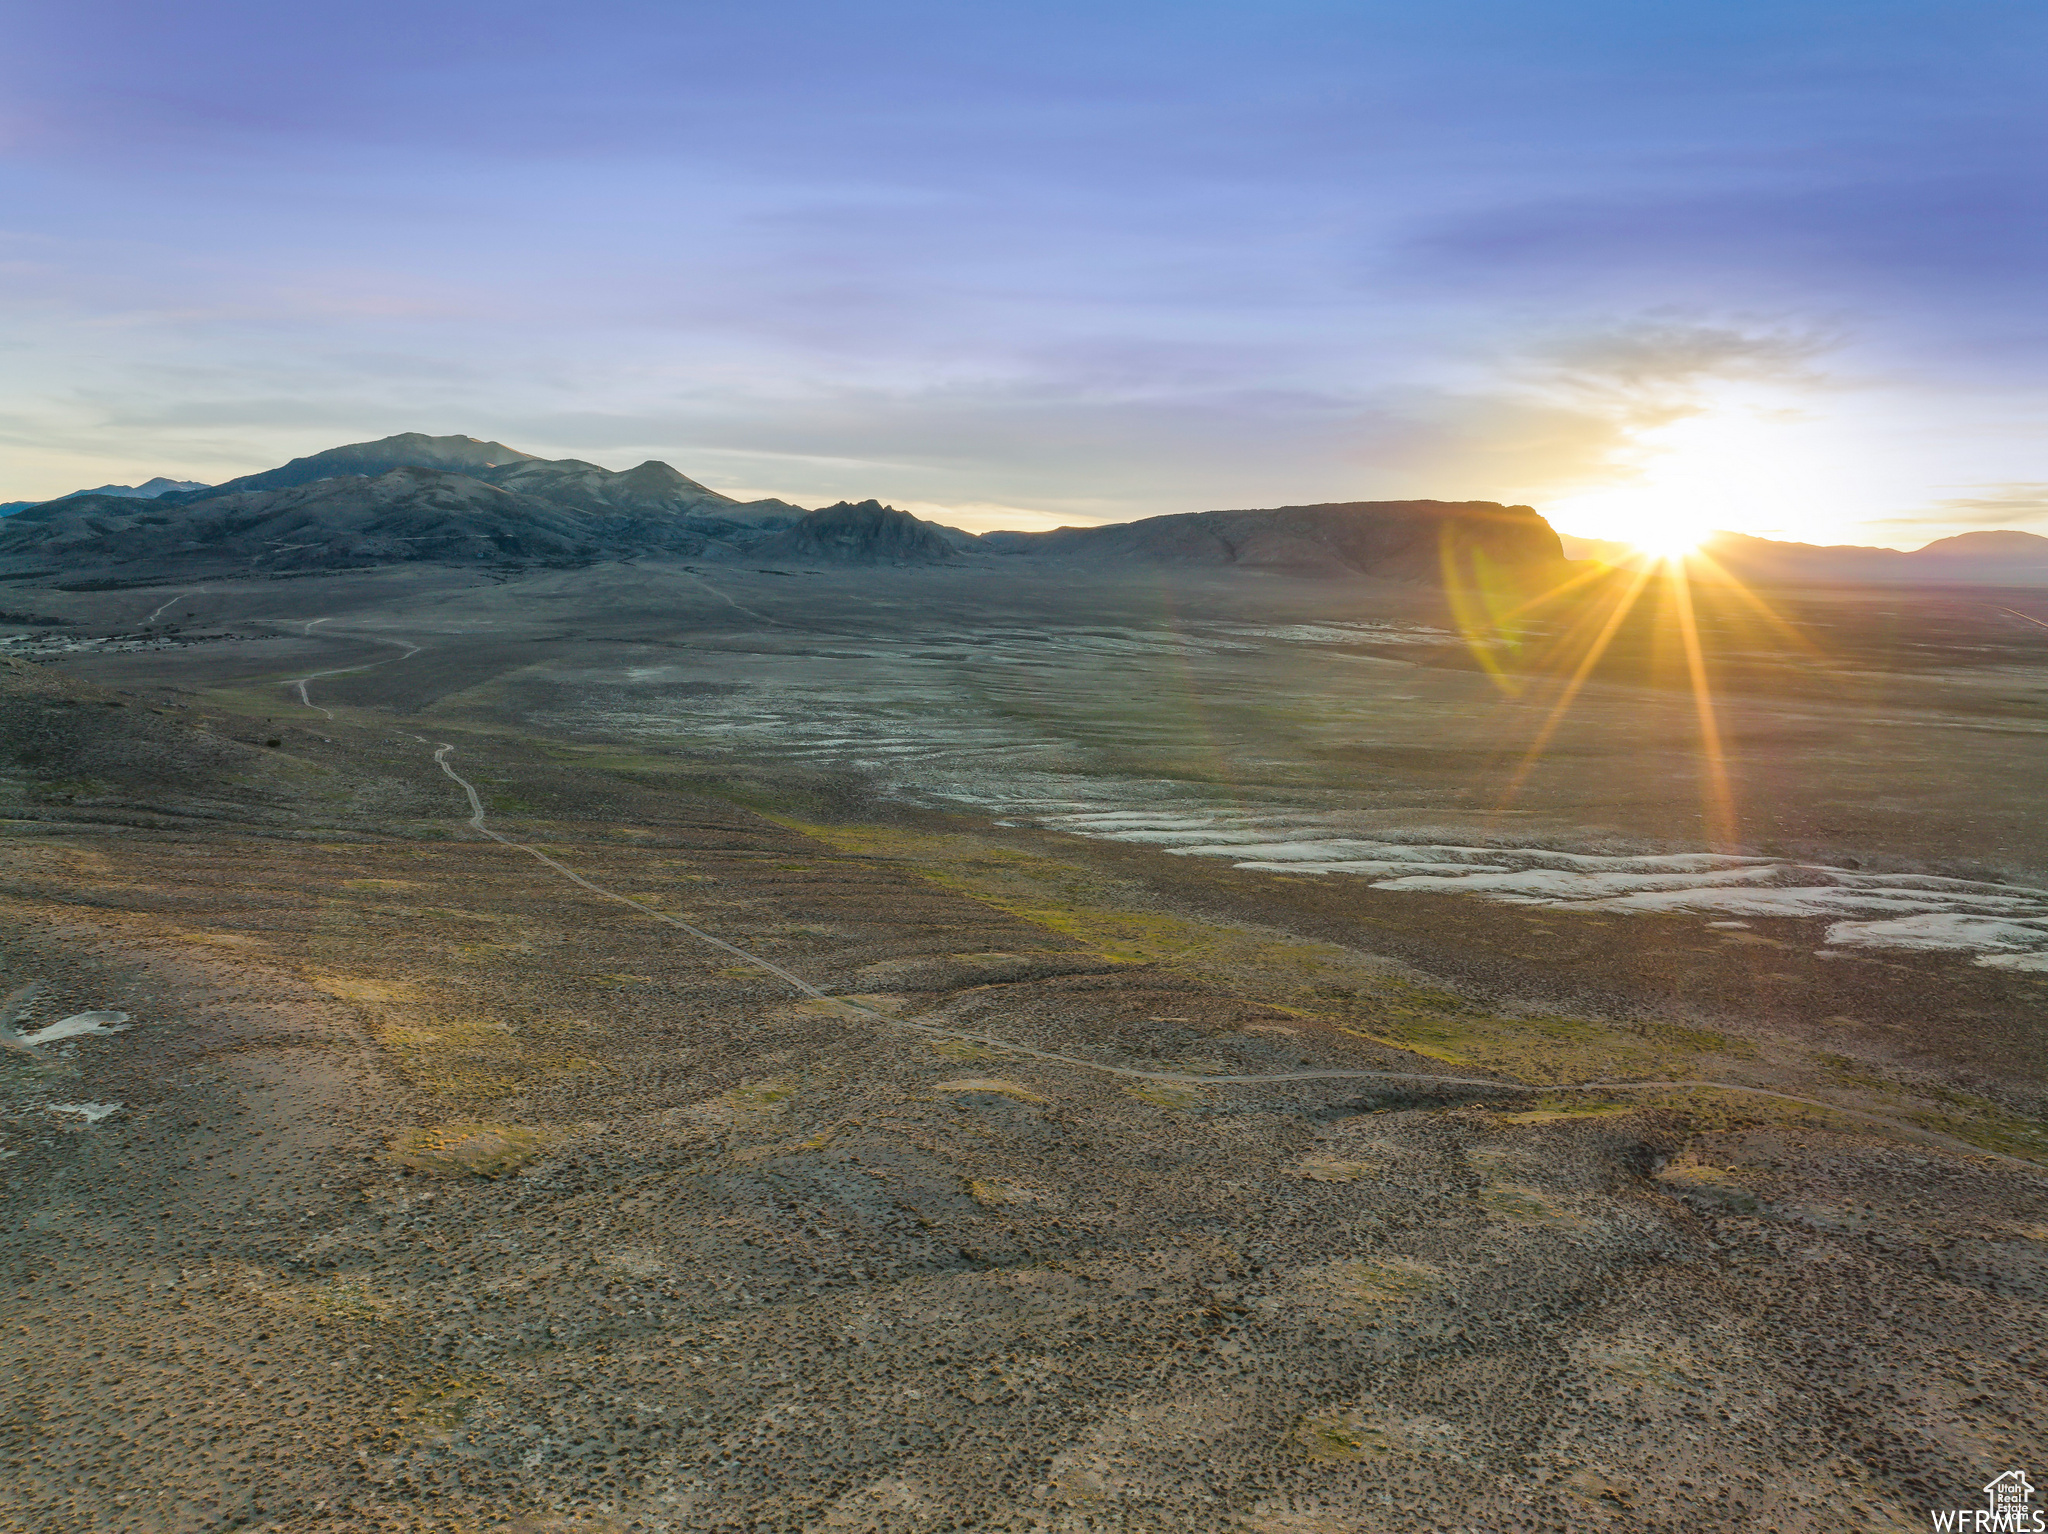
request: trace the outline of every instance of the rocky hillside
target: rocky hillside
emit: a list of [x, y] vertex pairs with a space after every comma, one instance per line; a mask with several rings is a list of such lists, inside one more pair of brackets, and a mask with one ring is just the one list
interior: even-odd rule
[[946, 563], [961, 557], [940, 529], [900, 510], [869, 500], [858, 503], [842, 502], [814, 512], [751, 550], [755, 555], [803, 562], [853, 565]]
[[431, 468], [472, 474], [491, 468], [544, 461], [503, 444], [457, 435], [435, 437], [420, 433], [404, 433], [370, 442], [350, 444], [297, 458], [277, 468], [237, 478], [211, 488], [208, 494], [289, 488], [336, 476], [375, 477], [399, 468]]
[[84, 494], [28, 508], [0, 523], [0, 575], [42, 575], [102, 582], [318, 571], [399, 562], [563, 565], [642, 556], [763, 559], [843, 567], [941, 564], [998, 557], [1233, 568], [1436, 582], [1453, 566], [1465, 571], [1546, 571], [1562, 559], [1558, 537], [1531, 508], [1483, 502], [1359, 502], [1171, 515], [1100, 527], [970, 536], [875, 501], [841, 502], [813, 513], [773, 498], [741, 503], [655, 460], [619, 473], [578, 459], [546, 460], [496, 442], [409, 433], [321, 452], [217, 486], [141, 499], [123, 494]]
[[406, 434], [296, 459], [280, 468], [214, 487], [148, 499], [102, 493], [76, 496], [24, 509], [0, 526], [0, 572], [32, 570], [105, 579], [230, 572], [291, 572], [403, 561], [568, 563], [657, 553], [693, 557], [738, 552], [805, 517], [804, 509], [775, 500], [740, 503], [656, 461], [620, 473], [578, 460], [551, 461], [471, 438]]
[[983, 546], [997, 552], [1046, 558], [1121, 560], [1202, 567], [1243, 566], [1319, 575], [1364, 574], [1403, 580], [1439, 580], [1447, 557], [1461, 561], [1480, 556], [1504, 567], [1548, 566], [1563, 560], [1558, 536], [1532, 508], [1486, 502], [1422, 501], [1331, 503], [1260, 510], [1231, 510], [1165, 516], [1092, 528], [1064, 528], [1044, 533], [997, 533], [984, 536]]
[[557, 564], [631, 552], [702, 553], [708, 537], [676, 517], [625, 512], [599, 515], [453, 473], [402, 467], [372, 478], [336, 476], [282, 489], [237, 491], [178, 506], [96, 497], [59, 502], [18, 514], [0, 534], [0, 560], [29, 559], [64, 571], [225, 569], [275, 572], [347, 567], [386, 562], [506, 560]]

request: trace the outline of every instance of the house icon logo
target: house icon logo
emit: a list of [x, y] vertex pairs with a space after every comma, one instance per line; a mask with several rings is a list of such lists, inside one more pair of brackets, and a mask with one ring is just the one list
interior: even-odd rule
[[2032, 1534], [2048, 1534], [2048, 1515], [2032, 1506], [2036, 1490], [2023, 1470], [2014, 1469], [2001, 1474], [1983, 1488], [1988, 1501], [1986, 1508], [1939, 1509], [1931, 1513], [1936, 1534]]

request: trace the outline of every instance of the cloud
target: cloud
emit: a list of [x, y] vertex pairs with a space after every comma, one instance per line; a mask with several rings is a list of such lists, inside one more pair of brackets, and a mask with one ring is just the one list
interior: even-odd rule
[[1530, 363], [1551, 386], [1604, 396], [1656, 395], [1697, 389], [1708, 382], [1731, 380], [1810, 384], [1821, 381], [1811, 365], [1817, 357], [1841, 343], [1841, 338], [1804, 324], [1700, 320], [1654, 314], [1539, 342], [1526, 348]]
[[1697, 317], [1654, 312], [1538, 337], [1498, 360], [1492, 385], [1471, 392], [1461, 401], [1465, 431], [1483, 442], [1496, 476], [1533, 499], [1575, 489], [1631, 483], [1643, 474], [1644, 453], [1657, 451], [1656, 434], [1684, 422], [1734, 410], [1751, 417], [1796, 418], [1801, 400], [1832, 385], [1818, 361], [1842, 343], [1842, 337], [1808, 324], [1766, 319]]
[[1872, 526], [2011, 528], [2023, 523], [2048, 519], [2048, 482], [2014, 482], [1974, 487], [1991, 493], [1942, 499], [1915, 513], [1870, 521]]

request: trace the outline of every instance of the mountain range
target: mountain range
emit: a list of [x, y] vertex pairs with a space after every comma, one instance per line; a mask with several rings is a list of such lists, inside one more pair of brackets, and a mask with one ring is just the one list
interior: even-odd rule
[[1160, 516], [1128, 523], [1062, 528], [1040, 533], [994, 532], [981, 536], [980, 547], [989, 552], [1058, 558], [1219, 567], [1232, 565], [1314, 573], [1356, 573], [1410, 581], [1441, 579], [1447, 559], [1485, 558], [1504, 566], [1523, 568], [1560, 565], [1564, 558], [1558, 535], [1532, 508], [1494, 503], [1420, 501], [1329, 503], [1256, 510], [1230, 510]]
[[[159, 476], [137, 486], [108, 484], [90, 489], [72, 492], [56, 499], [70, 499], [81, 496], [104, 496], [151, 499], [170, 493], [200, 491], [211, 488], [202, 482], [174, 480]], [[0, 516], [6, 516], [42, 503], [31, 501], [0, 502]]]
[[[1858, 545], [1818, 545], [1770, 540], [1732, 532], [1715, 532], [1700, 543], [1698, 552], [1707, 557], [1691, 565], [1695, 577], [1711, 579], [1720, 574], [1745, 582], [1777, 584], [1805, 582], [2007, 584], [2048, 584], [2048, 537], [2017, 530], [1986, 530], [1957, 534], [1909, 551]], [[1652, 557], [1624, 542], [1566, 537], [1561, 539], [1568, 557], [1633, 567]]]
[[619, 473], [579, 460], [546, 460], [493, 441], [408, 433], [317, 453], [218, 485], [167, 491], [145, 499], [107, 489], [30, 506], [0, 524], [0, 574], [85, 576], [98, 581], [247, 573], [285, 574], [413, 561], [560, 565], [645, 556], [763, 560], [810, 565], [993, 563], [1018, 558], [1246, 567], [1331, 575], [1367, 574], [1412, 581], [1440, 579], [1446, 556], [1508, 569], [1557, 567], [1563, 559], [1556, 535], [1532, 509], [1484, 502], [1364, 502], [1183, 514], [1103, 527], [980, 535], [935, 524], [872, 500], [809, 510], [775, 499], [740, 502], [653, 460]]
[[[1101, 526], [977, 535], [920, 519], [872, 500], [809, 510], [774, 498], [738, 501], [654, 460], [620, 472], [576, 459], [547, 460], [495, 441], [408, 433], [334, 448], [213, 486], [159, 477], [138, 486], [108, 485], [41, 503], [17, 503], [0, 528], [0, 575], [64, 575], [116, 580], [239, 573], [295, 573], [413, 561], [561, 565], [646, 556], [763, 560], [812, 565], [991, 563], [1017, 558], [1265, 570], [1434, 582], [1448, 564], [1536, 573], [1577, 557], [1626, 564], [1642, 557], [1626, 545], [1560, 537], [1532, 507], [1473, 501], [1354, 502], [1175, 514]], [[1845, 581], [2048, 583], [2048, 537], [2006, 530], [1959, 534], [1915, 551], [1786, 543], [1723, 532], [1706, 541], [1696, 571], [1758, 582]]]

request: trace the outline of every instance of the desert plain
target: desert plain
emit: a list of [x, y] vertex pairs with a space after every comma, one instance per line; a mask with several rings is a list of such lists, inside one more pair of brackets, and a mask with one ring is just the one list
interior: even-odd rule
[[2048, 1276], [2048, 836], [2039, 813], [2048, 688], [2048, 608], [2035, 589], [1709, 586], [1601, 607], [1603, 587], [1479, 616], [1428, 585], [1259, 573], [973, 565], [850, 571], [653, 558], [564, 569], [441, 565], [149, 583], [16, 580], [0, 590], [0, 990], [22, 987], [0, 1064], [1, 1526], [21, 1530], [937, 1531], [1918, 1529], [2048, 1444], [2042, 1323]]

